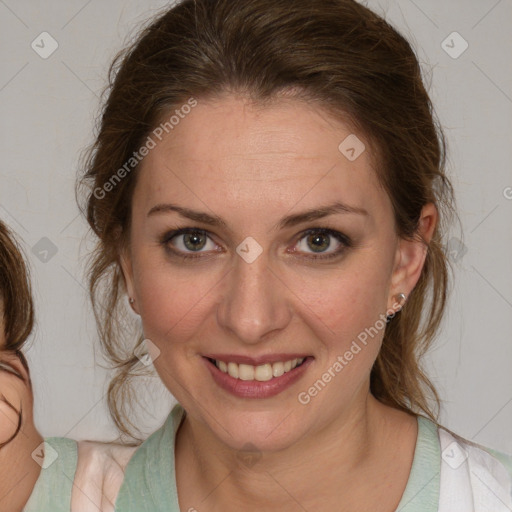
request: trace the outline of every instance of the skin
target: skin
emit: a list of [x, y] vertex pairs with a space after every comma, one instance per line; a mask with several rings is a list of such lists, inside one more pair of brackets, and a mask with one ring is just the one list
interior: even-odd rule
[[[5, 398], [18, 412], [22, 408], [22, 422], [20, 431], [9, 443], [0, 448], [0, 509], [14, 512], [21, 511], [28, 501], [41, 470], [40, 465], [35, 462], [31, 454], [44, 440], [35, 427], [33, 415], [33, 396], [30, 384], [30, 376], [18, 357], [11, 351], [7, 351], [4, 330], [3, 315], [0, 314], [0, 362], [7, 364], [14, 373], [0, 369], [0, 393], [4, 398], [0, 400], [0, 444], [7, 442], [15, 432], [18, 422], [18, 414], [4, 402]], [[0, 312], [4, 310], [0, 300]]]
[[[426, 253], [426, 245], [397, 238], [390, 199], [378, 183], [368, 149], [351, 163], [337, 148], [352, 131], [350, 125], [330, 117], [325, 111], [295, 99], [282, 98], [268, 107], [255, 107], [243, 97], [230, 95], [200, 103], [144, 158], [134, 193], [129, 241], [121, 255], [128, 294], [134, 299], [133, 309], [140, 314], [145, 335], [161, 350], [154, 363], [160, 378], [187, 411], [176, 440], [176, 467], [180, 507], [202, 511], [225, 510], [319, 510], [319, 504], [337, 510], [395, 510], [407, 483], [417, 436], [417, 418], [380, 404], [369, 392], [369, 373], [381, 346], [382, 329], [307, 406], [298, 402], [297, 394], [307, 390], [350, 346], [352, 341], [396, 303], [396, 293], [410, 294], [420, 276]], [[301, 379], [272, 399], [239, 399], [216, 386], [201, 356], [210, 352], [255, 356], [272, 353], [306, 353], [315, 358]], [[348, 235], [354, 243], [340, 256], [329, 260], [307, 259], [317, 254], [303, 232], [309, 228], [329, 228]], [[340, 213], [284, 229], [275, 229], [284, 216], [331, 204], [337, 200], [367, 210], [367, 215]], [[184, 235], [162, 242], [169, 230], [187, 227], [205, 229], [209, 235], [197, 259], [185, 260], [170, 255], [169, 246], [182, 253], [199, 254], [184, 245]], [[185, 218], [175, 211], [148, 215], [155, 204], [171, 203], [221, 217], [228, 227], [212, 226]], [[419, 231], [428, 243], [438, 220], [435, 205], [429, 204], [422, 209]], [[250, 265], [235, 252], [238, 245], [249, 235], [264, 249]], [[251, 442], [255, 463], [247, 465], [241, 458], [241, 449]], [[331, 242], [325, 253], [335, 252], [340, 245], [334, 237], [326, 237]]]

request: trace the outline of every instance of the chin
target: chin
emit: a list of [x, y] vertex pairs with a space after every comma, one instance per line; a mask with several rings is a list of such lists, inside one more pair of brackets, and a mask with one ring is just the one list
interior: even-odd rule
[[305, 427], [303, 419], [297, 421], [298, 415], [280, 408], [279, 410], [249, 411], [240, 411], [233, 410], [213, 423], [209, 421], [210, 427], [223, 442], [235, 450], [246, 451], [273, 452], [285, 449], [299, 440]]

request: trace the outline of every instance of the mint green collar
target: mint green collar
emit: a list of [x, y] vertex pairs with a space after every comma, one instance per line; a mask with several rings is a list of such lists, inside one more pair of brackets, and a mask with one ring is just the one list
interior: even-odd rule
[[180, 512], [177, 491], [175, 469], [175, 456], [174, 445], [177, 430], [185, 410], [177, 403], [168, 416], [163, 426], [147, 438], [137, 449], [131, 458], [126, 468], [123, 482], [116, 500], [115, 507], [115, 512]]
[[418, 415], [418, 434], [412, 466], [409, 478], [404, 493], [395, 512], [437, 512], [439, 503], [441, 460], [440, 444], [437, 425], [424, 416]]
[[[136, 451], [127, 465], [124, 480], [116, 501], [115, 510], [121, 512], [179, 512], [175, 470], [175, 443], [176, 433], [185, 413], [180, 404], [175, 404], [163, 426], [149, 437]], [[441, 458], [437, 426], [426, 417], [418, 416], [418, 434], [411, 472], [403, 495], [396, 512], [438, 512]]]

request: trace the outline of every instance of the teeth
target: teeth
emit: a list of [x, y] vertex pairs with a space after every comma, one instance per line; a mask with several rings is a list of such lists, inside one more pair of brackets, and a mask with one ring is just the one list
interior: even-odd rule
[[280, 362], [277, 362], [272, 365], [272, 371], [273, 377], [278, 377], [284, 374], [285, 373], [284, 368], [284, 363]]
[[243, 364], [239, 364], [241, 365], [238, 365], [238, 378], [242, 380], [254, 380], [255, 371], [255, 367], [250, 365]]
[[255, 368], [254, 375], [255, 380], [260, 381], [267, 381], [273, 378], [273, 374], [272, 365], [267, 363], [268, 364], [261, 365]]
[[[239, 365], [235, 363], [231, 362], [227, 364], [227, 371], [220, 368], [223, 372], [227, 373], [231, 376], [235, 378], [239, 378]], [[216, 361], [216, 365], [220, 363]]]
[[268, 381], [275, 377], [278, 377], [290, 371], [303, 362], [304, 358], [298, 358], [284, 362], [277, 362], [272, 364], [268, 363], [261, 365], [255, 366], [244, 364], [240, 364], [215, 360], [216, 366], [223, 372], [228, 374], [234, 378], [238, 378], [245, 381]]

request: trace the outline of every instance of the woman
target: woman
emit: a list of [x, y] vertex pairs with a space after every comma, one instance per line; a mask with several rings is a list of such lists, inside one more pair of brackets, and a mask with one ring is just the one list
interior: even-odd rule
[[[113, 65], [110, 92], [82, 182], [86, 191], [86, 217], [99, 242], [90, 273], [90, 288], [103, 347], [118, 371], [109, 388], [109, 406], [121, 432], [133, 434], [123, 399], [130, 395], [130, 380], [152, 362], [161, 379], [178, 401], [163, 427], [138, 447], [74, 442], [62, 438], [48, 439], [47, 462], [25, 510], [114, 510], [118, 511], [309, 510], [506, 510], [511, 507], [511, 458], [465, 441], [437, 426], [436, 393], [417, 360], [433, 339], [443, 315], [449, 274], [441, 242], [453, 205], [451, 186], [444, 173], [444, 147], [412, 48], [392, 27], [365, 7], [349, 0], [196, 0], [186, 0], [157, 18]], [[124, 298], [143, 324], [135, 336]]]

